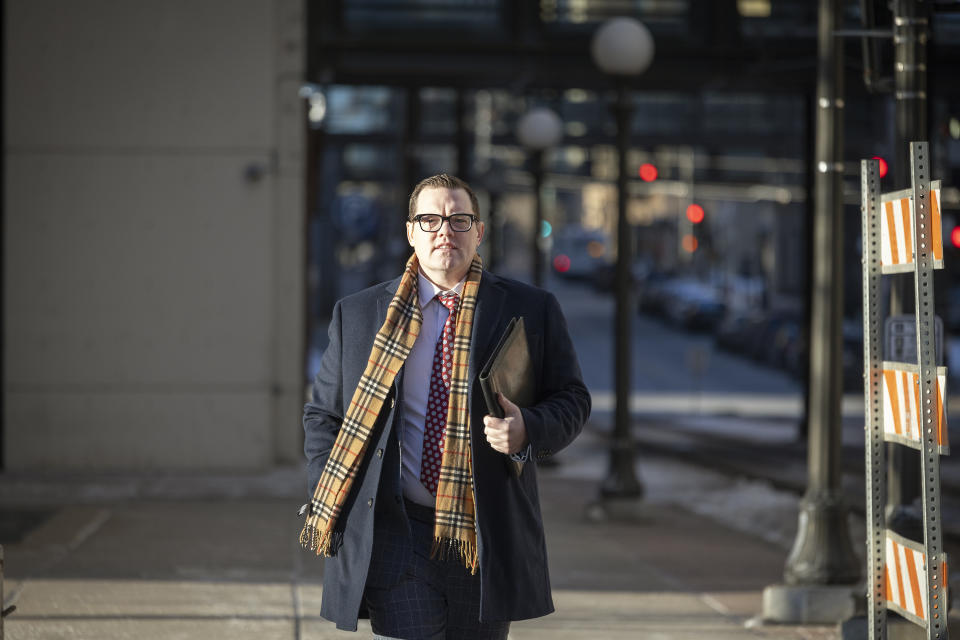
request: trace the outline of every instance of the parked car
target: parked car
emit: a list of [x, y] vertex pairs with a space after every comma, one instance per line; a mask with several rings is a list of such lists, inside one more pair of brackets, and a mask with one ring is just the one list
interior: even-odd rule
[[654, 316], [662, 315], [664, 302], [664, 284], [671, 278], [668, 274], [660, 272], [652, 274], [636, 285], [637, 291], [638, 312]]
[[744, 353], [754, 337], [763, 319], [762, 315], [756, 313], [730, 312], [718, 323], [714, 335], [714, 339], [718, 348], [735, 353]]
[[[616, 261], [609, 261], [597, 266], [595, 269], [591, 280], [594, 288], [598, 291], [608, 292], [614, 290], [615, 284]], [[631, 283], [639, 296], [645, 282], [652, 276], [656, 275], [647, 259], [640, 257], [635, 260], [631, 266], [630, 271]]]
[[798, 332], [801, 321], [800, 314], [794, 311], [784, 311], [778, 310], [767, 312], [759, 324], [754, 330], [753, 338], [748, 346], [746, 354], [754, 360], [773, 364], [777, 358], [775, 351], [778, 347], [783, 347], [785, 342], [782, 336], [792, 331], [795, 326]]
[[[776, 311], [764, 313], [729, 313], [717, 326], [715, 333], [715, 343], [719, 348], [757, 360], [772, 367], [784, 370], [795, 378], [802, 380], [807, 374], [809, 366], [809, 341], [807, 319], [803, 313], [798, 311]], [[842, 327], [841, 378], [843, 389], [848, 392], [862, 390], [863, 378], [863, 359], [862, 324], [857, 320], [845, 320]]]
[[609, 265], [610, 243], [606, 233], [597, 229], [588, 229], [578, 226], [567, 226], [557, 231], [554, 235], [551, 253], [551, 266], [554, 272], [563, 278], [586, 281], [593, 279], [596, 271]]
[[689, 330], [710, 331], [721, 321], [725, 313], [725, 306], [716, 289], [708, 284], [692, 278], [679, 278], [664, 284], [664, 316], [675, 325]]

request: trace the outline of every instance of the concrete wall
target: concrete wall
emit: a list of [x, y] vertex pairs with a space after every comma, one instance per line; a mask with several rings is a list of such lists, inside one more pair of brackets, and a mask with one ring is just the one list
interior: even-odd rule
[[6, 0], [5, 26], [4, 343], [4, 456], [8, 470], [250, 469], [298, 459], [303, 380], [303, 113], [297, 91], [304, 71], [304, 9], [302, 0]]

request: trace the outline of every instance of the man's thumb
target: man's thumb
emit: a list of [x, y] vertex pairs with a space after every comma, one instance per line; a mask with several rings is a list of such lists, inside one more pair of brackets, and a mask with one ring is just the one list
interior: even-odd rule
[[505, 414], [510, 415], [519, 411], [519, 408], [502, 394], [498, 392], [498, 398], [499, 402], [505, 413]]

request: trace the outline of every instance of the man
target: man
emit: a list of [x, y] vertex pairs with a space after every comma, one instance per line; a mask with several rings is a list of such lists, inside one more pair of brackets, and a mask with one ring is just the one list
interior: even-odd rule
[[[559, 305], [550, 293], [483, 271], [477, 249], [484, 231], [475, 194], [463, 180], [443, 174], [420, 181], [410, 196], [406, 233], [414, 252], [402, 277], [344, 298], [336, 304], [329, 331], [330, 339], [304, 417], [308, 488], [313, 496], [300, 542], [326, 559], [321, 614], [342, 629], [356, 630], [358, 617], [369, 614], [375, 637], [413, 640], [445, 638], [506, 638], [510, 621], [541, 616], [553, 611], [534, 463], [568, 445], [578, 434], [590, 411], [590, 400]], [[535, 375], [537, 403], [521, 409], [502, 396], [503, 420], [489, 415], [477, 377], [512, 317], [523, 316]], [[519, 476], [511, 459], [525, 462]]]

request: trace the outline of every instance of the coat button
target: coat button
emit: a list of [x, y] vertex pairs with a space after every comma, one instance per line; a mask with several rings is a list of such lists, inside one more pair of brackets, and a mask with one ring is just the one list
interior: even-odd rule
[[379, 448], [376, 453], [376, 454], [378, 458], [382, 458], [383, 454], [383, 449], [381, 448]]
[[367, 501], [368, 507], [372, 508], [373, 506], [374, 501], [372, 498]]

